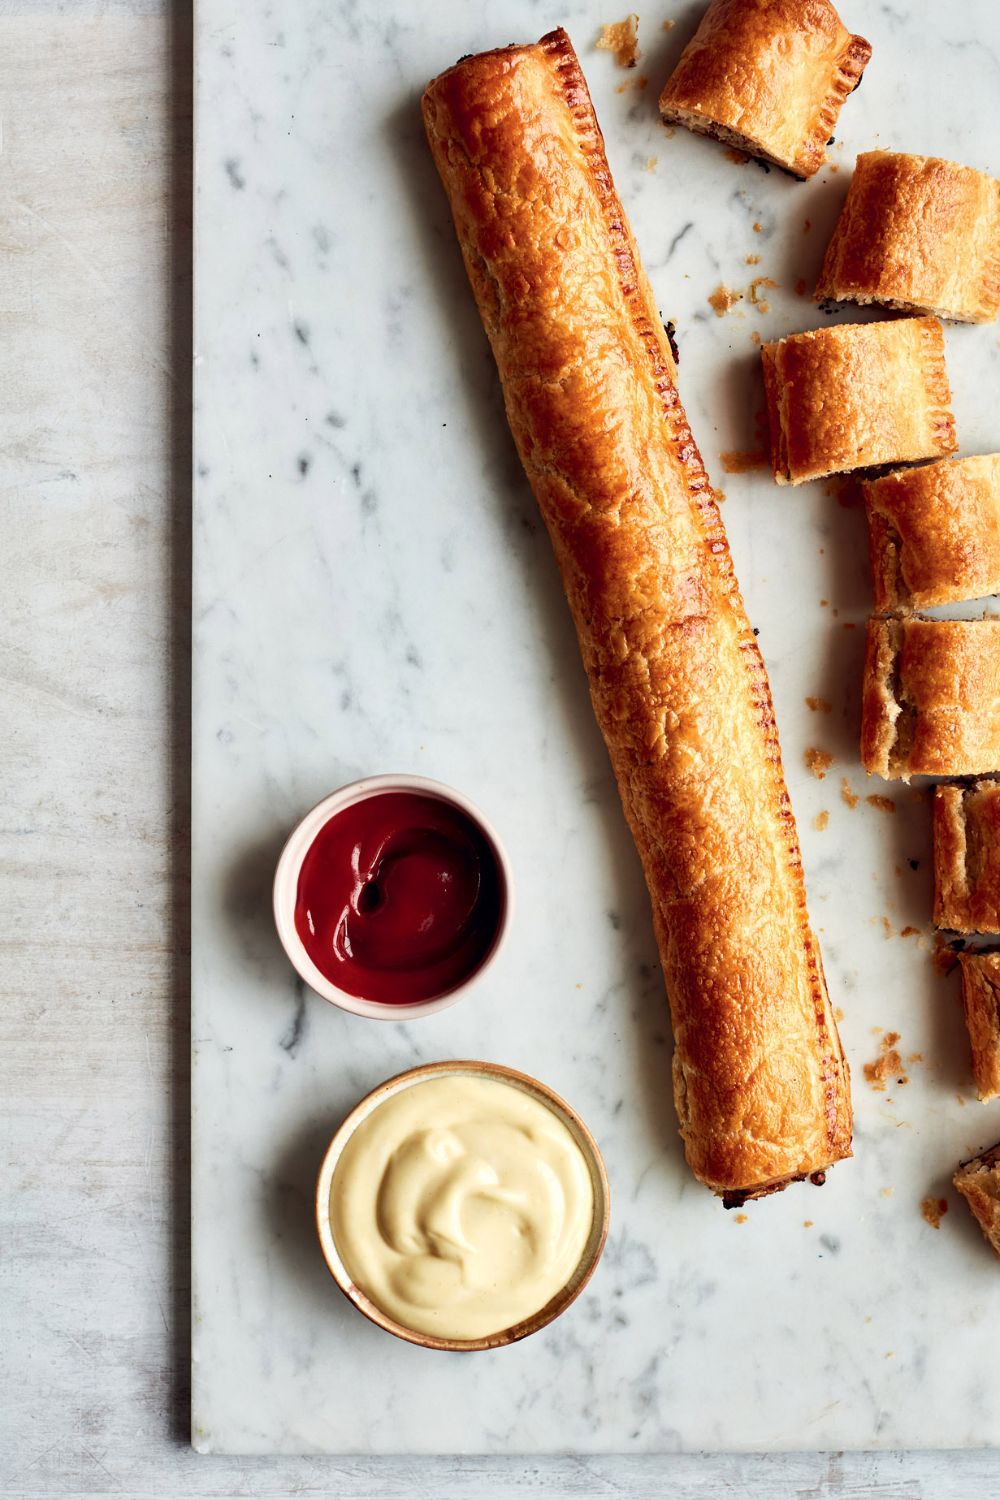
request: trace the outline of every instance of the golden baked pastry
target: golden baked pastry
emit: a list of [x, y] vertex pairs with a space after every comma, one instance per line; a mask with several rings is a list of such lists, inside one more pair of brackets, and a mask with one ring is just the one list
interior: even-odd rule
[[933, 809], [934, 887], [933, 920], [938, 927], [966, 933], [1000, 933], [1000, 781], [982, 779], [970, 786], [941, 785], [936, 788]]
[[859, 154], [849, 191], [829, 245], [815, 292], [816, 299], [879, 303], [912, 312], [931, 312], [943, 318], [967, 322], [989, 322], [1000, 312], [1000, 181], [980, 172], [942, 159], [883, 150]]
[[861, 757], [866, 770], [888, 779], [909, 779], [911, 775], [975, 776], [1000, 768], [1000, 616], [971, 621], [931, 620], [913, 616], [901, 620], [872, 618], [868, 623], [862, 706]]
[[1000, 1144], [961, 1165], [953, 1178], [954, 1186], [966, 1200], [971, 1211], [980, 1225], [987, 1240], [996, 1253], [1000, 1256]]
[[1000, 594], [1000, 453], [942, 461], [885, 475], [862, 486], [866, 507], [877, 613], [901, 612]]
[[814, 174], [824, 161], [825, 149], [847, 96], [857, 87], [872, 53], [868, 41], [847, 31], [830, 0], [712, 0], [662, 92], [659, 103], [663, 119], [717, 139], [806, 179]]
[[918, 318], [860, 324], [835, 325], [764, 344], [761, 349], [773, 471], [776, 483], [794, 485], [835, 473], [876, 466], [942, 457], [957, 447], [944, 354], [942, 327], [935, 318]]
[[960, 954], [962, 1000], [971, 1048], [971, 1066], [979, 1097], [984, 1102], [1000, 1095], [1000, 952], [969, 953]]
[[851, 1110], [848, 1076], [805, 903], [801, 859], [781, 762], [767, 677], [738, 589], [718, 507], [678, 396], [675, 363], [623, 209], [614, 188], [585, 81], [567, 35], [559, 29], [533, 45], [468, 57], [430, 84], [422, 102], [427, 133], [451, 206], [467, 270], [500, 373], [510, 425], [552, 541], [577, 630], [594, 706], [645, 872], [673, 1018], [675, 1097], [689, 1163], [696, 1175], [732, 1204], [782, 1187], [850, 1154]]

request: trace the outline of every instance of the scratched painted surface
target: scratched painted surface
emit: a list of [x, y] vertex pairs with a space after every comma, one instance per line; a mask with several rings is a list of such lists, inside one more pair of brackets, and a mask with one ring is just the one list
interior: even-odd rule
[[186, 970], [187, 670], [186, 235], [183, 163], [188, 132], [183, 85], [171, 101], [169, 30], [143, 6], [77, 6], [71, 21], [50, 4], [45, 22], [0, 16], [0, 315], [2, 638], [0, 642], [0, 924], [4, 1002], [0, 1016], [0, 1102], [5, 1171], [0, 1213], [0, 1492], [6, 1497], [284, 1497], [295, 1495], [431, 1500], [517, 1493], [697, 1497], [936, 1500], [997, 1493], [996, 1456], [977, 1454], [557, 1459], [363, 1460], [204, 1458], [187, 1447], [187, 979]]

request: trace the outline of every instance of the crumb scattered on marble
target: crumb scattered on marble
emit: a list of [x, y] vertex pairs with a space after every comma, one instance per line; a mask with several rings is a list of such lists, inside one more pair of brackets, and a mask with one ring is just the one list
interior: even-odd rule
[[676, 24], [675, 20], [669, 19], [662, 21], [662, 29], [664, 32], [668, 32], [672, 30]]
[[659, 159], [655, 156], [651, 156], [647, 158], [645, 165], [645, 170], [650, 173], [655, 172], [657, 165]]
[[819, 712], [828, 713], [832, 712], [832, 703], [819, 696], [806, 696], [805, 701], [810, 710], [814, 712]]
[[752, 226], [753, 232], [757, 233], [761, 233], [763, 228], [762, 224], [758, 222], [754, 222]]
[[966, 1101], [965, 1097], [961, 1094], [957, 1092], [956, 1098], [960, 1106], [965, 1107], [966, 1105]]
[[724, 154], [729, 161], [740, 166], [745, 165], [750, 159], [747, 154], [735, 148], [730, 147], [726, 150]]
[[749, 293], [750, 302], [762, 313], [770, 312], [770, 303], [764, 298], [759, 295], [760, 288], [779, 289], [779, 284], [771, 278], [766, 276], [756, 277], [750, 284]]
[[935, 1229], [939, 1229], [941, 1220], [948, 1210], [948, 1205], [946, 1199], [928, 1197], [921, 1203], [921, 1213], [926, 1222]]
[[813, 747], [808, 747], [803, 755], [807, 769], [818, 779], [823, 780], [833, 761], [833, 755], [826, 751]]
[[739, 1224], [747, 1223], [749, 1217], [744, 1213], [737, 1213], [734, 1217], [734, 1221]]
[[742, 291], [729, 288], [724, 284], [720, 284], [707, 300], [712, 307], [717, 317], [723, 317], [734, 304], [743, 298]]
[[819, 601], [821, 607], [829, 607], [829, 601], [824, 598]]
[[733, 474], [741, 474], [752, 470], [769, 467], [769, 459], [767, 454], [758, 450], [732, 450], [721, 453], [720, 458], [724, 471]]
[[755, 330], [750, 333], [751, 342], [755, 345], [759, 346], [761, 342], [761, 334]]
[[796, 295], [800, 297], [804, 296], [806, 292], [806, 282], [804, 278], [798, 278], [795, 284], [794, 290]]
[[[676, 127], [669, 125], [664, 125], [664, 133], [667, 139], [673, 138], [676, 132]], [[684, 279], [688, 279], [686, 274]]]
[[616, 87], [616, 93], [623, 93], [633, 89], [643, 91], [648, 85], [648, 78], [644, 75], [640, 75], [634, 79], [627, 80]]
[[856, 808], [860, 800], [860, 796], [854, 793], [851, 789], [847, 778], [843, 776], [841, 784], [841, 800], [850, 808]]
[[884, 931], [884, 936], [887, 939], [893, 936], [893, 930], [892, 925], [887, 916], [883, 915], [881, 919]]
[[[907, 925], [902, 928], [900, 932], [900, 937], [907, 938], [913, 936], [919, 936], [919, 929], [911, 925]], [[918, 1057], [918, 1054], [914, 1054], [914, 1057]]]
[[915, 1052], [908, 1055], [907, 1062], [910, 1064], [921, 1062], [924, 1060], [924, 1054], [921, 1052]]
[[759, 255], [752, 254], [745, 257], [745, 263], [749, 266], [759, 265], [761, 259]]
[[894, 1189], [890, 1186], [888, 1187], [884, 1187], [880, 1190], [883, 1197], [890, 1198], [893, 1194]]
[[898, 1083], [909, 1082], [903, 1071], [903, 1061], [896, 1047], [901, 1038], [899, 1032], [889, 1031], [882, 1037], [879, 1057], [872, 1062], [864, 1064], [863, 1071], [865, 1079], [875, 1091], [885, 1092], [887, 1080], [894, 1075]]
[[896, 804], [891, 798], [878, 794], [871, 794], [866, 796], [865, 800], [867, 804], [881, 811], [892, 814], [896, 813]]
[[814, 1221], [808, 1219], [803, 1221], [803, 1227], [809, 1228], [813, 1227]]
[[631, 68], [635, 66], [639, 55], [638, 46], [638, 14], [630, 13], [624, 20], [604, 25], [596, 45], [597, 49], [613, 52], [618, 66]]
[[828, 827], [829, 821], [829, 811], [824, 809], [819, 812], [813, 821], [813, 827], [818, 831], [823, 831]]

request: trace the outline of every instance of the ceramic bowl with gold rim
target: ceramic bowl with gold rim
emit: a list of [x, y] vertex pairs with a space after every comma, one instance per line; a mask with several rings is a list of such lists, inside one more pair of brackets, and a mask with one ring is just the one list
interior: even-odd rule
[[610, 1206], [608, 1179], [597, 1143], [575, 1110], [540, 1080], [500, 1065], [477, 1060], [426, 1064], [385, 1081], [360, 1101], [335, 1134], [321, 1165], [316, 1192], [317, 1230], [326, 1263], [339, 1288], [361, 1313], [391, 1334], [423, 1347], [451, 1351], [485, 1350], [508, 1345], [540, 1330], [569, 1307], [595, 1272], [607, 1235]]

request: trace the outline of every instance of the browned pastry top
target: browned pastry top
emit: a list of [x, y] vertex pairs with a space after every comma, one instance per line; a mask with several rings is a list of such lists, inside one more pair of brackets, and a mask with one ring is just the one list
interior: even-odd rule
[[861, 754], [865, 769], [889, 779], [920, 774], [951, 776], [981, 775], [1000, 768], [1000, 617], [968, 621], [947, 621], [910, 617], [906, 619], [869, 619], [862, 705]]
[[972, 1072], [980, 1100], [984, 1102], [1000, 1095], [1000, 951], [979, 953], [962, 953], [960, 957], [963, 1008], [970, 1042]]
[[876, 613], [901, 612], [1000, 594], [1000, 453], [938, 462], [886, 475], [864, 485], [875, 593]]
[[943, 159], [885, 151], [859, 154], [849, 192], [829, 245], [815, 293], [816, 298], [875, 302], [963, 321], [990, 322], [1000, 310], [1000, 181], [978, 171]]
[[959, 1166], [953, 1180], [956, 1188], [966, 1200], [992, 1248], [1000, 1255], [1000, 1144]]
[[933, 817], [935, 891], [934, 896], [934, 921], [937, 926], [960, 932], [1000, 933], [1000, 782], [982, 779], [971, 786], [938, 786], [935, 790]]
[[698, 28], [661, 93], [660, 108], [664, 118], [725, 139], [782, 166], [802, 178], [814, 175], [824, 160], [824, 151], [847, 95], [856, 87], [872, 52], [868, 41], [847, 31], [830, 0], [711, 0]]
[[862, 324], [842, 324], [794, 335], [761, 347], [774, 476], [779, 484], [797, 484], [829, 474], [893, 463], [940, 457], [954, 450], [956, 443], [940, 322], [933, 318], [912, 318]]
[[675, 1095], [689, 1162], [697, 1176], [728, 1198], [758, 1195], [850, 1154], [851, 1110], [846, 1068], [806, 908], [799, 850], [783, 774], [766, 674], [738, 590], [718, 507], [678, 398], [674, 361], [604, 156], [602, 139], [572, 47], [561, 30], [530, 47], [488, 53], [462, 62], [430, 84], [423, 103], [428, 135], [451, 205], [467, 269], [500, 371], [510, 425], [550, 534], [573, 614], [593, 701], [647, 878], [673, 1017]]

